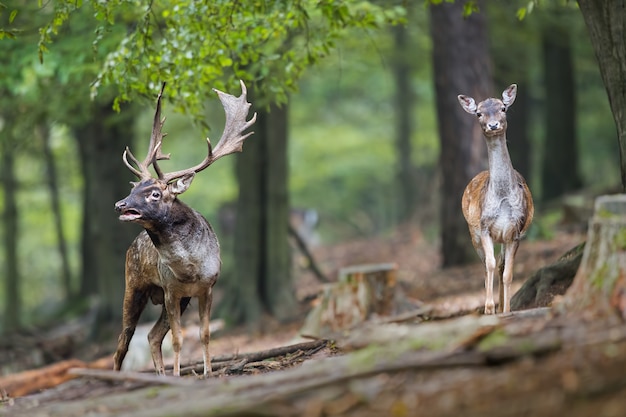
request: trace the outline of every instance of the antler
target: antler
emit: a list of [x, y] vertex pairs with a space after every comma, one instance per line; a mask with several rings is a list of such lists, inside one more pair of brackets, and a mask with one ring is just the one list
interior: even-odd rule
[[[247, 90], [243, 81], [240, 81], [242, 93], [239, 97], [236, 97], [213, 88], [223, 105], [226, 116], [225, 127], [221, 137], [214, 150], [208, 137], [207, 139], [208, 149], [208, 154], [202, 162], [191, 168], [170, 173], [163, 174], [159, 174], [159, 178], [167, 183], [191, 173], [197, 173], [205, 169], [218, 159], [226, 155], [237, 152], [241, 152], [244, 140], [253, 133], [252, 131], [244, 135], [241, 134], [256, 122], [256, 112], [249, 121], [246, 121], [251, 104], [247, 102]], [[160, 148], [160, 144], [156, 144], [157, 148], [154, 152], [158, 152]], [[156, 162], [154, 165], [156, 170]]]
[[[164, 81], [157, 99], [157, 106], [154, 118], [151, 136], [147, 154], [143, 162], [139, 162], [127, 146], [123, 154], [123, 160], [126, 166], [138, 177], [143, 180], [151, 178], [151, 174], [148, 167], [152, 164], [159, 178], [163, 175], [157, 163], [158, 160], [170, 159], [170, 154], [165, 155], [161, 153], [161, 148], [163, 137], [167, 134], [163, 135], [161, 131], [166, 118], [161, 119], [161, 100], [166, 84]], [[128, 160], [129, 156], [131, 160], [139, 169], [135, 168]]]

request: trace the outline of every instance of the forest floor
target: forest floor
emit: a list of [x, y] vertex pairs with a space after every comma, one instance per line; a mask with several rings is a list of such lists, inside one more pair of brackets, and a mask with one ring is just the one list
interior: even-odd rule
[[[412, 320], [400, 319], [396, 322], [369, 321], [322, 341], [305, 340], [299, 335], [306, 313], [323, 284], [305, 268], [299, 268], [296, 290], [304, 313], [285, 325], [267, 319], [261, 328], [217, 331], [211, 341], [211, 356], [231, 359], [212, 379], [198, 380], [195, 376], [158, 378], [152, 375], [149, 353], [138, 361], [147, 373], [126, 372], [118, 379], [111, 371], [84, 370], [80, 377], [18, 399], [4, 392], [0, 415], [22, 416], [146, 415], [152, 417], [170, 415], [268, 415], [320, 416], [331, 415], [427, 415], [432, 416], [463, 415], [542, 416], [563, 415], [626, 416], [626, 331], [625, 326], [581, 324], [574, 333], [566, 323], [553, 318], [548, 308], [525, 313], [487, 317], [478, 314], [484, 301], [483, 267], [478, 263], [464, 267], [441, 269], [439, 251], [414, 228], [403, 228], [389, 236], [315, 248], [312, 253], [326, 275], [334, 282], [340, 268], [361, 264], [394, 263], [398, 266], [397, 279], [404, 300], [417, 311]], [[586, 239], [585, 233], [560, 230], [547, 240], [524, 240], [516, 257], [514, 291], [536, 270], [557, 260], [560, 256]], [[182, 361], [192, 364], [187, 373], [198, 372], [197, 361], [202, 357], [197, 335], [196, 313], [187, 312]], [[115, 339], [109, 344], [81, 348], [77, 354], [85, 361], [100, 358], [114, 349]], [[272, 349], [305, 343], [280, 354]], [[263, 356], [245, 357], [248, 352], [267, 354]]]

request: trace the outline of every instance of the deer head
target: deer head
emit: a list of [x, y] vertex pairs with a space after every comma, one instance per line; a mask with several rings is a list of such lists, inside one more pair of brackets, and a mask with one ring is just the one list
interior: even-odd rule
[[502, 93], [502, 100], [494, 98], [489, 98], [477, 104], [473, 98], [469, 96], [459, 95], [458, 99], [463, 109], [468, 113], [476, 115], [485, 136], [490, 137], [500, 135], [507, 129], [506, 112], [513, 103], [515, 99], [517, 90], [517, 84], [512, 84]]
[[[186, 191], [193, 181], [195, 174], [205, 169], [218, 159], [229, 154], [242, 151], [243, 142], [252, 132], [242, 134], [256, 121], [256, 112], [249, 121], [246, 120], [251, 104], [247, 102], [247, 89], [241, 80], [242, 96], [236, 97], [214, 89], [223, 105], [226, 115], [226, 121], [223, 133], [214, 150], [208, 137], [207, 140], [208, 152], [203, 161], [193, 167], [175, 172], [165, 173], [159, 168], [158, 161], [170, 159], [170, 155], [161, 153], [162, 141], [166, 135], [162, 133], [162, 128], [166, 118], [161, 119], [161, 100], [165, 86], [165, 82], [158, 96], [156, 109], [148, 151], [144, 160], [140, 162], [127, 147], [123, 154], [123, 161], [130, 171], [139, 178], [139, 182], [132, 182], [133, 187], [130, 194], [124, 199], [117, 202], [114, 208], [120, 213], [119, 220], [124, 221], [130, 221], [138, 223], [147, 228], [156, 220], [164, 218], [167, 214], [178, 195]], [[154, 168], [155, 176], [150, 172], [150, 165]]]

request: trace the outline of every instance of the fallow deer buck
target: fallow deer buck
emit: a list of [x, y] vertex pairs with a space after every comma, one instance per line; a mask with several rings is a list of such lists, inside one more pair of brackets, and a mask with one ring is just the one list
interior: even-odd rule
[[[191, 168], [169, 173], [162, 173], [157, 161], [169, 159], [169, 155], [161, 154], [162, 140], [165, 135], [160, 132], [166, 118], [161, 119], [161, 100], [165, 83], [158, 97], [148, 152], [144, 160], [140, 163], [127, 148], [123, 154], [123, 162], [139, 179], [134, 185], [129, 195], [114, 205], [121, 221], [137, 223], [144, 228], [128, 249], [125, 262], [126, 285], [123, 304], [123, 325], [114, 359], [114, 370], [120, 370], [141, 313], [150, 298], [153, 304], [163, 304], [161, 315], [148, 336], [152, 358], [157, 374], [165, 374], [161, 345], [166, 334], [171, 328], [174, 356], [173, 375], [180, 376], [180, 352], [182, 343], [181, 316], [193, 296], [199, 299], [200, 337], [203, 349], [204, 377], [211, 375], [211, 363], [209, 353], [209, 326], [213, 287], [219, 275], [221, 264], [219, 243], [210, 225], [202, 215], [179, 200], [178, 196], [188, 189], [195, 175], [223, 156], [242, 151], [243, 142], [251, 133], [242, 133], [256, 121], [256, 114], [247, 121], [250, 105], [247, 101], [245, 84], [241, 81], [242, 95], [237, 97], [215, 90], [226, 112], [225, 129], [214, 150], [208, 137], [208, 154], [201, 163]], [[156, 177], [151, 174], [150, 165], [155, 169]]]
[[[531, 223], [534, 215], [534, 207], [531, 193], [523, 177], [513, 168], [509, 155], [506, 142], [506, 131], [507, 127], [506, 112], [516, 99], [517, 85], [513, 84], [502, 93], [502, 100], [495, 98], [489, 98], [477, 104], [472, 97], [459, 95], [458, 99], [464, 111], [477, 116], [485, 138], [488, 152], [489, 170], [481, 172], [472, 179], [465, 189], [462, 199], [462, 210], [469, 227], [472, 243], [486, 269], [485, 287], [486, 291], [485, 314], [495, 314], [495, 307], [493, 293], [494, 273], [498, 273], [499, 285], [499, 311], [510, 312], [510, 291], [513, 275], [514, 260], [520, 241]], [[494, 254], [494, 243], [503, 244], [498, 266]]]

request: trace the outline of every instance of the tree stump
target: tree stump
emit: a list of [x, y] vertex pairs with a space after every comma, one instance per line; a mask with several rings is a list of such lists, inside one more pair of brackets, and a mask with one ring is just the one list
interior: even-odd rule
[[348, 329], [364, 321], [372, 315], [387, 316], [395, 313], [396, 285], [397, 264], [392, 263], [351, 266], [340, 270], [338, 282], [325, 285], [313, 308], [307, 318], [300, 333], [305, 336], [314, 337], [322, 337], [343, 330]]
[[597, 197], [595, 204], [594, 215], [590, 221], [586, 245], [580, 267], [570, 288], [566, 293], [562, 308], [568, 313], [582, 313], [583, 318], [590, 319], [606, 318], [610, 319], [618, 317], [626, 321], [626, 194]]

